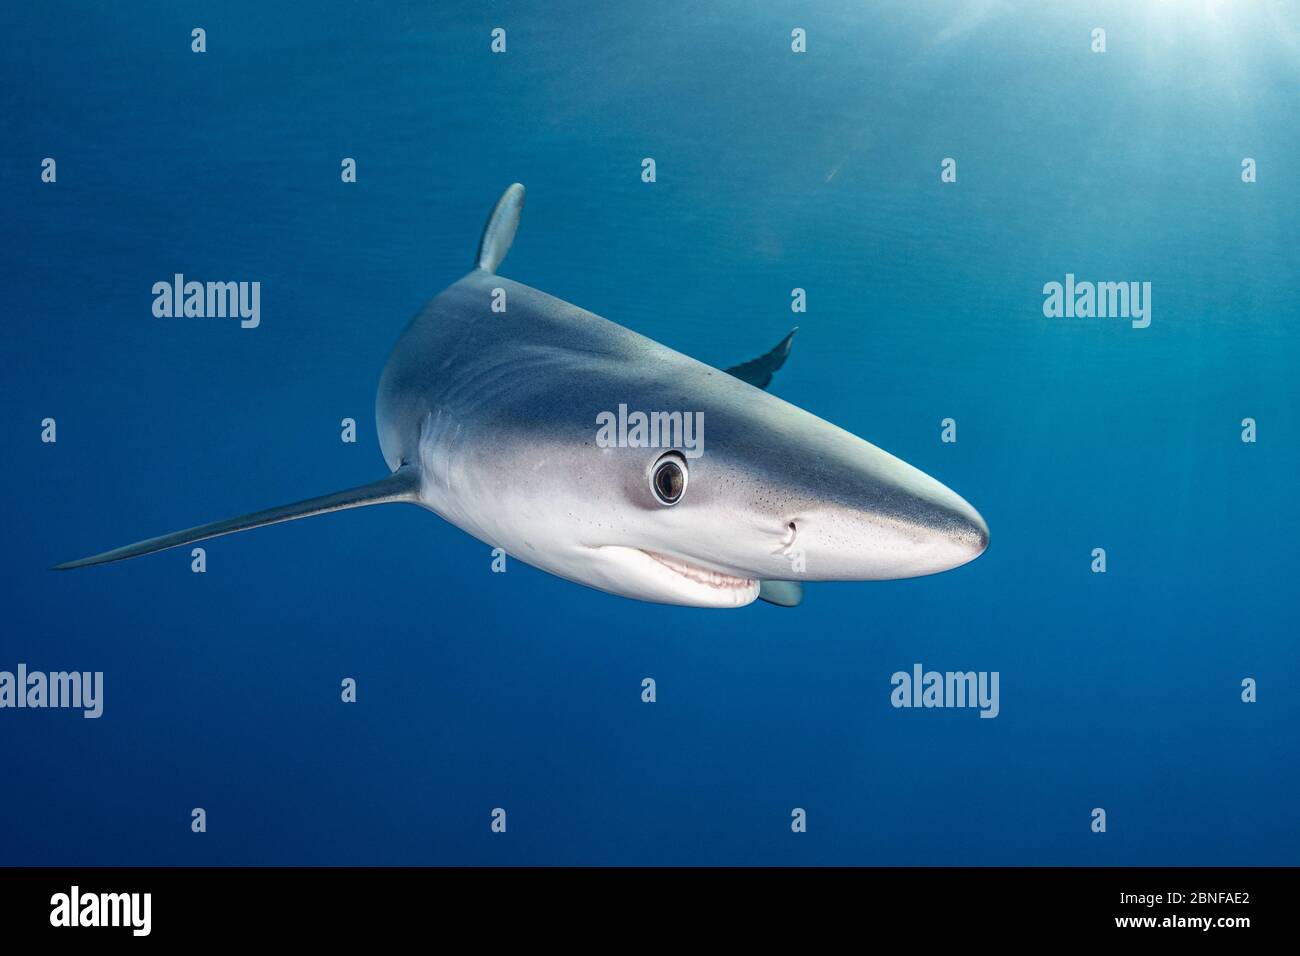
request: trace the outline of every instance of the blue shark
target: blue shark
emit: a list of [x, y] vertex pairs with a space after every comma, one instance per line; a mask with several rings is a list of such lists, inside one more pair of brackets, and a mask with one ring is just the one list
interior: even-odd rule
[[[489, 545], [556, 576], [619, 596], [659, 603], [712, 608], [741, 607], [760, 599], [782, 607], [799, 605], [806, 581], [899, 579], [947, 571], [977, 558], [988, 546], [988, 525], [969, 503], [937, 480], [878, 447], [766, 391], [791, 352], [794, 330], [760, 357], [726, 369], [716, 369], [591, 312], [499, 274], [519, 226], [526, 191], [517, 182], [506, 189], [486, 222], [472, 270], [429, 301], [402, 332], [381, 374], [376, 401], [377, 432], [388, 475], [365, 485], [149, 539], [57, 566], [61, 570], [102, 564], [280, 522], [369, 505], [407, 502], [429, 510]], [[628, 440], [600, 440], [616, 409], [633, 409], [668, 427], [666, 441]], [[691, 448], [678, 421], [700, 423]]]

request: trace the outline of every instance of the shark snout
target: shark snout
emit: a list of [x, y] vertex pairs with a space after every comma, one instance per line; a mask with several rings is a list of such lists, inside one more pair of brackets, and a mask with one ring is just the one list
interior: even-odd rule
[[989, 544], [989, 530], [985, 521], [974, 508], [959, 498], [959, 504], [917, 498], [898, 510], [882, 511], [873, 506], [861, 508], [842, 507], [816, 510], [792, 518], [788, 526], [792, 529], [787, 553], [797, 555], [804, 563], [807, 578], [877, 580], [913, 577], [939, 573], [964, 565], [981, 555]]
[[836, 496], [812, 502], [790, 515], [782, 548], [785, 558], [802, 563], [802, 577], [809, 580], [882, 580], [935, 574], [964, 565], [981, 555], [989, 545], [989, 525], [972, 505], [935, 479], [894, 458], [886, 469], [876, 468], [852, 483], [842, 483]]
[[948, 570], [969, 562], [980, 556], [988, 548], [989, 532], [987, 524], [981, 515], [965, 500], [958, 498], [959, 504], [954, 508], [939, 508], [931, 512], [923, 526], [938, 538], [934, 549], [942, 555], [937, 571]]

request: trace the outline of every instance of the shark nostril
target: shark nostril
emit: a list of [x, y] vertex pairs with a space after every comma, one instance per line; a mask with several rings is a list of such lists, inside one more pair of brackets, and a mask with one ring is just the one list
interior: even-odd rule
[[784, 550], [789, 550], [793, 545], [797, 537], [798, 531], [797, 525], [795, 521], [791, 520], [787, 525], [787, 534], [782, 546]]

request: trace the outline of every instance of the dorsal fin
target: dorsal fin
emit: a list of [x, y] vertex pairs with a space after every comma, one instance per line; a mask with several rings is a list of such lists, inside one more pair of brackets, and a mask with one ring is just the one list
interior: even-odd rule
[[775, 346], [763, 355], [744, 363], [724, 369], [725, 372], [761, 389], [766, 389], [771, 382], [775, 372], [781, 368], [790, 352], [794, 335], [798, 330], [797, 325]]
[[478, 268], [494, 274], [509, 251], [518, 227], [523, 207], [525, 191], [524, 186], [514, 182], [504, 192], [498, 201], [485, 226], [479, 245], [476, 264]]

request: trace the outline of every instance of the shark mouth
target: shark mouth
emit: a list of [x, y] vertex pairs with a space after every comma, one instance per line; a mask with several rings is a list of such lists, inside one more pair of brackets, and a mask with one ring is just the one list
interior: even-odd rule
[[694, 564], [677, 557], [646, 549], [617, 545], [597, 546], [608, 562], [601, 580], [583, 578], [585, 582], [618, 594], [656, 602], [686, 606], [724, 608], [745, 606], [757, 599], [760, 586], [758, 581]]
[[670, 570], [698, 584], [717, 589], [747, 590], [756, 587], [756, 582], [750, 579], [741, 578], [689, 564], [683, 561], [652, 551], [641, 549], [643, 553]]

